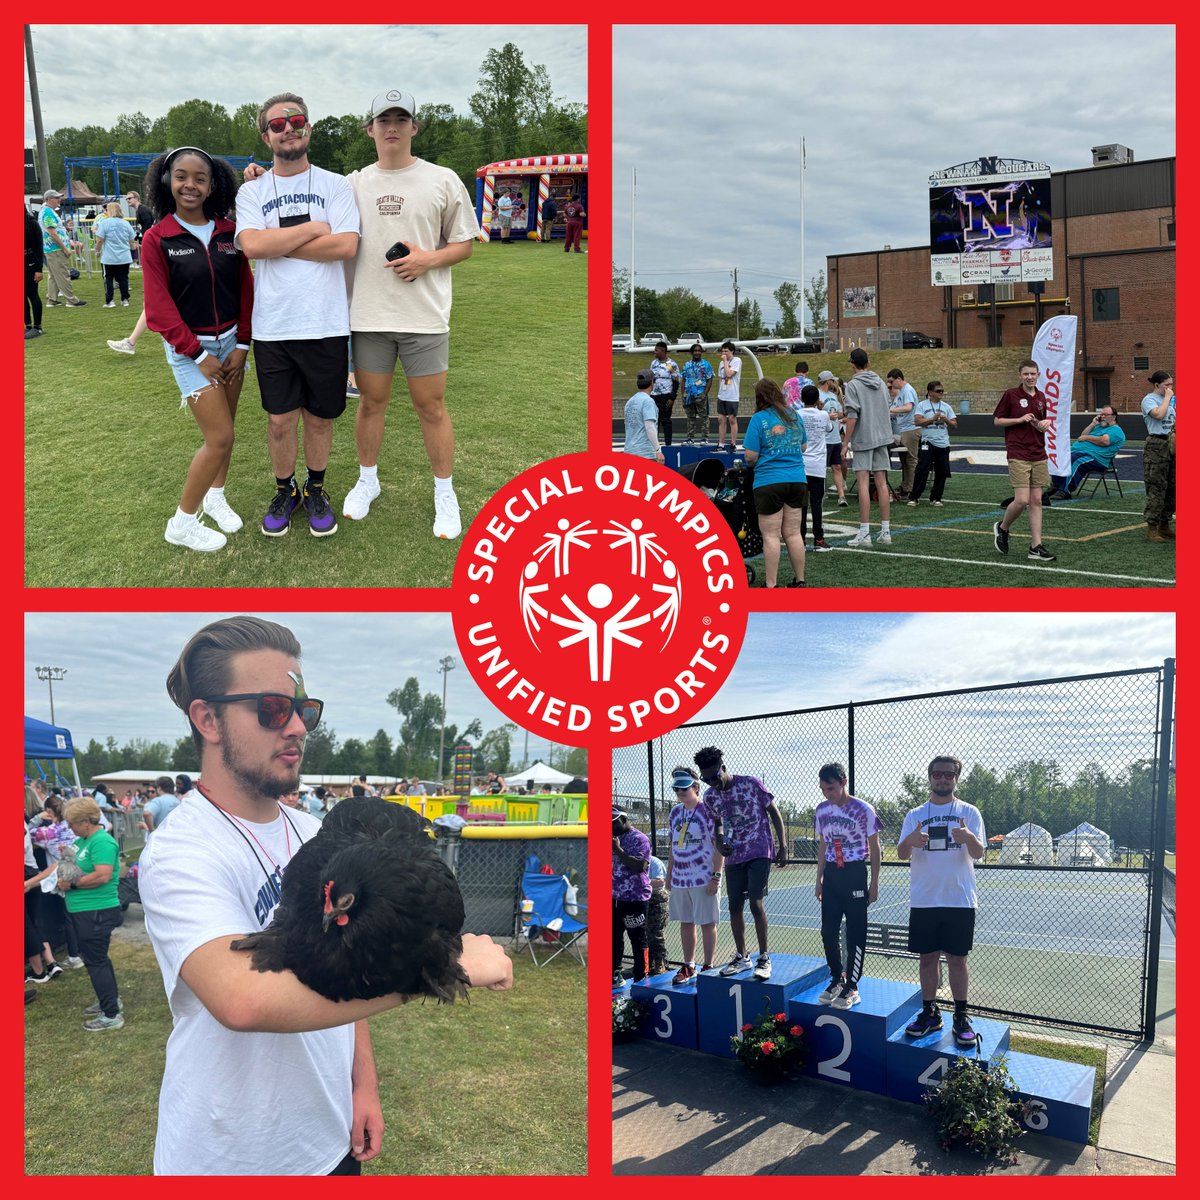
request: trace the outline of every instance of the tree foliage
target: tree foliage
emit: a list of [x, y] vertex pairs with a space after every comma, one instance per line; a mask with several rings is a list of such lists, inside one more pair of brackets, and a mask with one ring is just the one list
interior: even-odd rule
[[812, 277], [811, 286], [804, 289], [804, 299], [810, 314], [811, 325], [808, 332], [815, 334], [823, 333], [828, 328], [828, 293], [825, 272], [822, 270]]

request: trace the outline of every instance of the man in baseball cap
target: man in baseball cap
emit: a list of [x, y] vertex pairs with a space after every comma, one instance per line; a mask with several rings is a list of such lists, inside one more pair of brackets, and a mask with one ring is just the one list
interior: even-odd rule
[[625, 452], [664, 463], [665, 459], [658, 440], [658, 408], [650, 393], [655, 381], [654, 373], [648, 369], [641, 369], [637, 376], [637, 391], [627, 402], [624, 409], [625, 438], [624, 445]]
[[624, 936], [628, 933], [634, 964], [633, 979], [637, 981], [645, 978], [649, 970], [649, 950], [647, 934], [648, 905], [652, 890], [648, 873], [651, 848], [647, 836], [629, 824], [627, 815], [614, 801], [612, 815], [612, 884], [613, 986], [620, 987], [625, 983], [621, 966], [624, 950]]
[[51, 188], [44, 192], [43, 205], [39, 213], [38, 222], [42, 232], [45, 268], [49, 276], [46, 302], [50, 307], [65, 303], [69, 307], [81, 307], [87, 303], [75, 294], [71, 286], [70, 275], [70, 260], [71, 244], [69, 235], [58, 213], [63, 198], [61, 193]]

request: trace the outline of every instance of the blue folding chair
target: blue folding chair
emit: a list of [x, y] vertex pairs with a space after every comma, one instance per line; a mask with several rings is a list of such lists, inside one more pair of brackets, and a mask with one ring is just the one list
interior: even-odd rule
[[[520, 896], [515, 921], [515, 935], [519, 950], [527, 948], [536, 967], [541, 967], [565, 951], [574, 956], [582, 965], [586, 966], [584, 939], [587, 933], [586, 905], [572, 904], [575, 913], [567, 911], [567, 880], [564, 876], [525, 871], [522, 875]], [[539, 961], [536, 951], [540, 947], [544, 957]]]

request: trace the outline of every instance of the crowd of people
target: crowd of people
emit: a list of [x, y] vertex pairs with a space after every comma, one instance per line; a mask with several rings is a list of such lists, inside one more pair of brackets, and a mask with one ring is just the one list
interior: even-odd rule
[[[692, 765], [675, 766], [670, 784], [676, 796], [663, 833], [667, 848], [666, 863], [655, 855], [649, 839], [614, 802], [612, 817], [612, 961], [614, 990], [625, 987], [624, 949], [629, 942], [634, 983], [653, 978], [656, 986], [687, 986], [703, 971], [721, 976], [768, 980], [772, 974], [766, 901], [772, 870], [789, 862], [784, 825], [774, 797], [756, 777], [730, 772], [721, 749], [710, 745], [695, 752]], [[943, 955], [953, 1004], [953, 1037], [964, 1047], [976, 1042], [968, 1011], [968, 957], [973, 945], [977, 897], [973, 865], [984, 856], [988, 837], [980, 810], [955, 796], [963, 765], [956, 757], [939, 755], [929, 763], [927, 800], [907, 813], [895, 841], [896, 858], [910, 862], [908, 950], [918, 956], [922, 1004], [905, 1029], [915, 1039], [944, 1028], [938, 1000]], [[865, 972], [868, 911], [879, 898], [883, 827], [872, 805], [850, 794], [845, 766], [835, 762], [820, 767], [814, 789], [821, 794], [812, 814], [817, 849], [814, 894], [821, 907], [821, 936], [830, 978], [817, 997], [820, 1004], [847, 1010], [862, 1002], [858, 986]], [[722, 881], [734, 954], [725, 965], [715, 962]], [[682, 962], [670, 978], [665, 933], [669, 920], [678, 922]], [[745, 916], [747, 906], [753, 921], [756, 957], [749, 954]]]

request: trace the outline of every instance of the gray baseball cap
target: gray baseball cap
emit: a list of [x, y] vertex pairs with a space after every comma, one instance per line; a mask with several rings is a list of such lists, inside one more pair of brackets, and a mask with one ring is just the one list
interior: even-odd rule
[[412, 116], [416, 114], [416, 101], [412, 94], [398, 89], [390, 89], [376, 96], [371, 103], [366, 122], [368, 124], [383, 113], [391, 109], [400, 109]]

